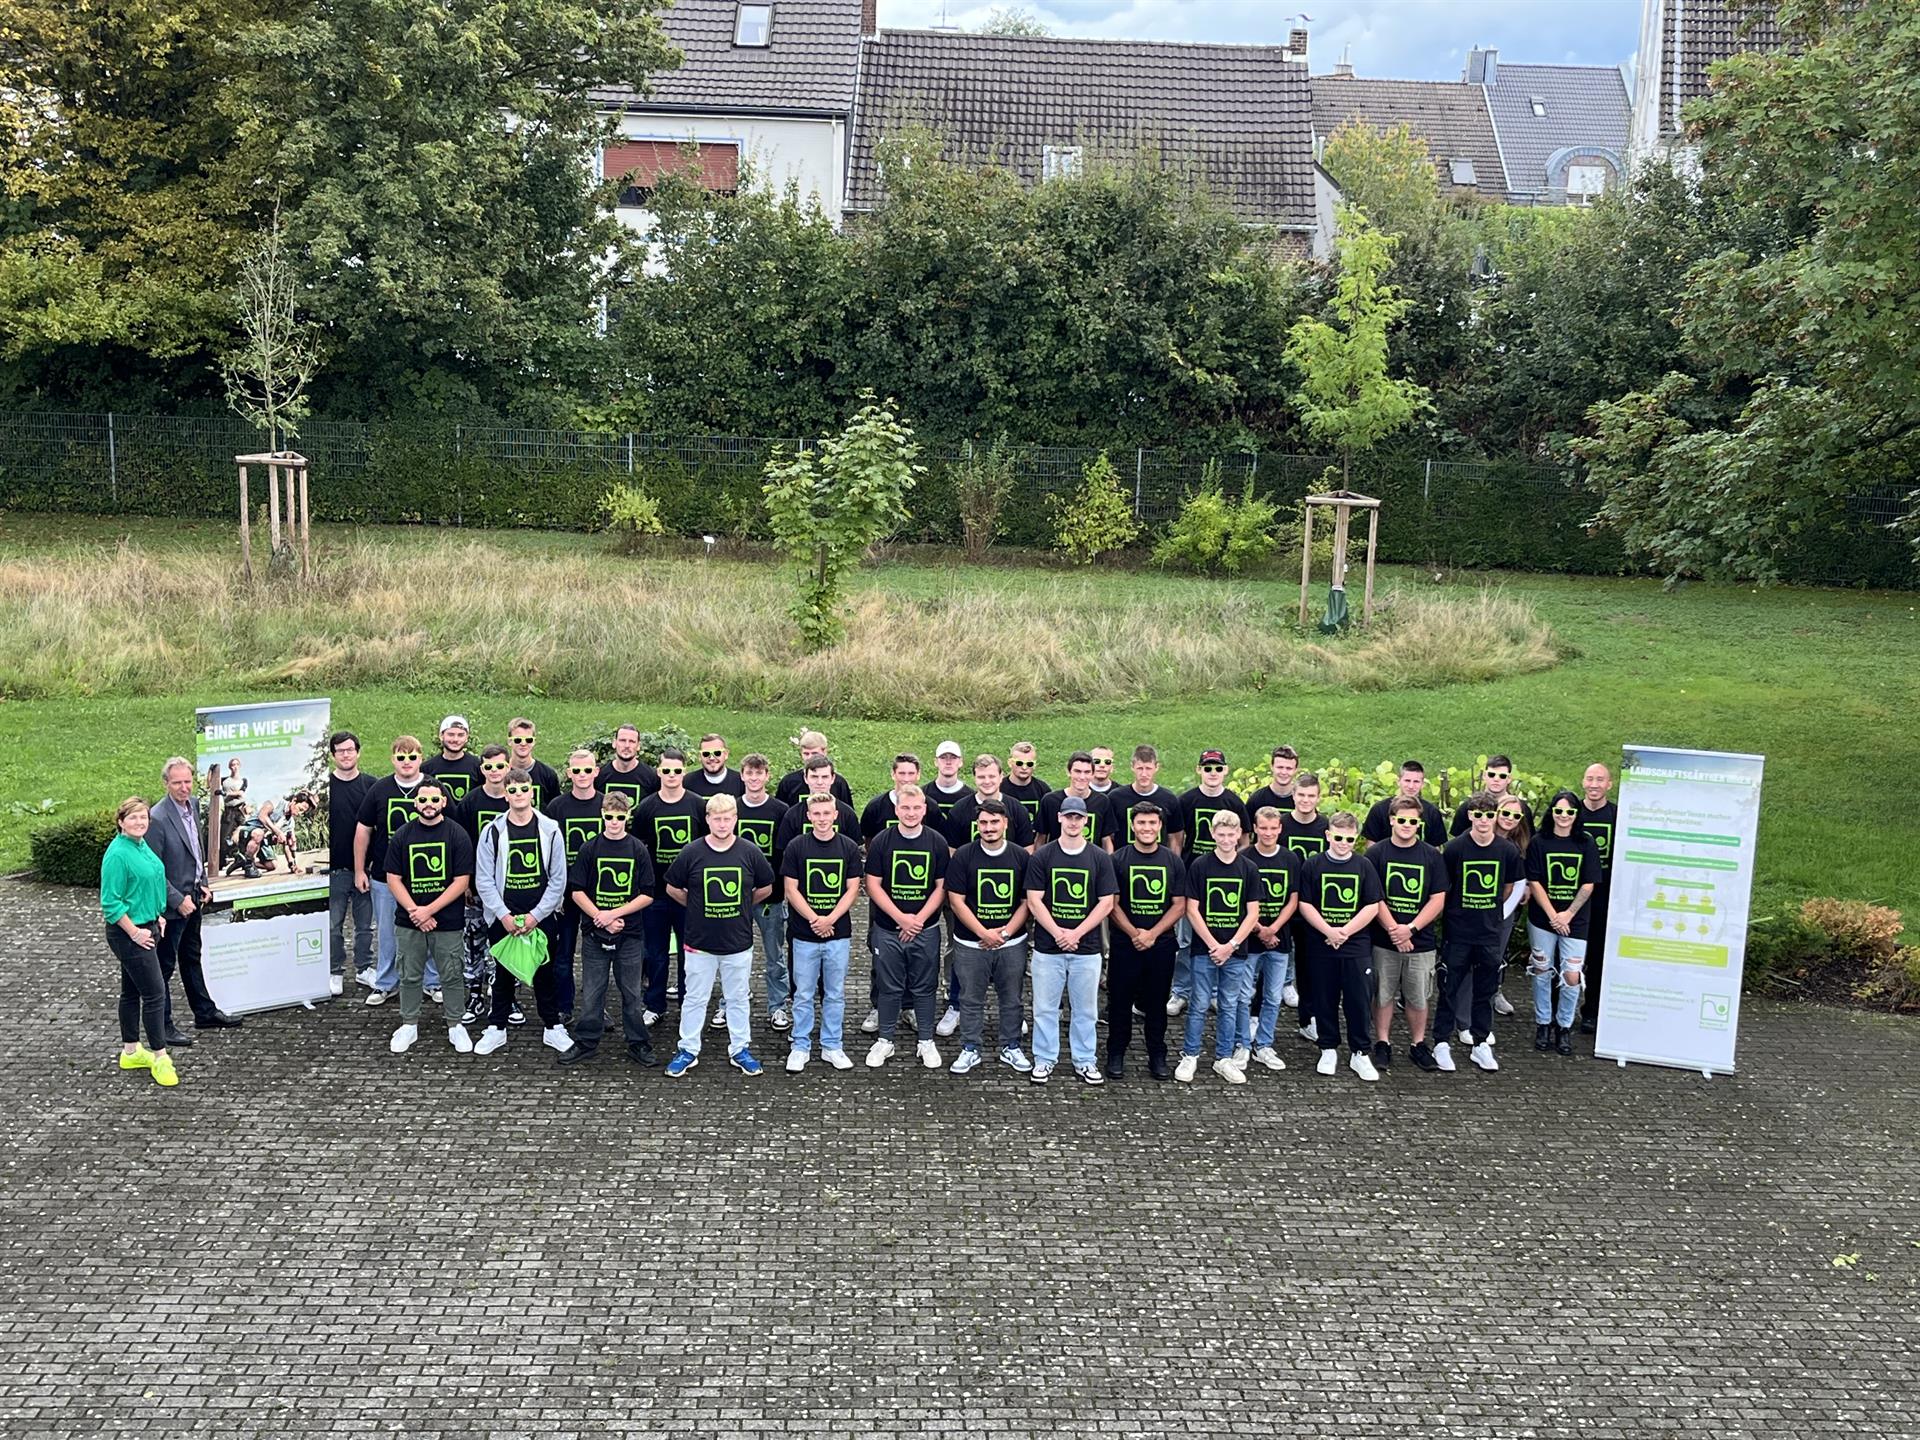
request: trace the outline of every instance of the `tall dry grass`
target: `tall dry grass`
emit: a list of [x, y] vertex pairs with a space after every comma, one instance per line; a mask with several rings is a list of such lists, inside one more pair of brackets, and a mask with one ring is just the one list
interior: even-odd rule
[[1526, 604], [1492, 591], [1458, 599], [1402, 598], [1370, 634], [1323, 644], [1301, 640], [1285, 607], [1242, 585], [1185, 585], [1150, 595], [1103, 596], [1098, 583], [1027, 591], [969, 587], [958, 573], [949, 593], [913, 598], [878, 584], [855, 594], [846, 643], [819, 655], [800, 652], [785, 613], [787, 594], [776, 571], [746, 564], [627, 560], [596, 550], [527, 553], [480, 540], [450, 538], [405, 548], [365, 539], [329, 549], [314, 587], [244, 589], [227, 556], [204, 552], [153, 554], [136, 547], [0, 562], [0, 694], [22, 699], [110, 693], [171, 694], [213, 683], [307, 691], [385, 685], [452, 693], [475, 690], [890, 718], [1003, 718], [1061, 704], [1164, 698], [1271, 684], [1387, 689], [1482, 680], [1554, 664], [1555, 637]]

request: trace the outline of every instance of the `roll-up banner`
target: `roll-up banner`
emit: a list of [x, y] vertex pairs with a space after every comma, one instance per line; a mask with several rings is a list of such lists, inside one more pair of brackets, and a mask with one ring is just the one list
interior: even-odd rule
[[1596, 1046], [1600, 1058], [1666, 1065], [1711, 1074], [1733, 1072], [1764, 756], [1626, 745], [1620, 787]]

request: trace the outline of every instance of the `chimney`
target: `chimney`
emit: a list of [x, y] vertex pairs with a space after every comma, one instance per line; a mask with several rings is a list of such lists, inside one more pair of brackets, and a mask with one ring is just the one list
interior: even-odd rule
[[1469, 52], [1464, 80], [1469, 83], [1491, 86], [1497, 84], [1497, 48], [1483, 49], [1476, 47]]
[[1303, 26], [1290, 29], [1287, 47], [1290, 59], [1305, 63], [1307, 58], [1309, 34]]
[[866, 36], [878, 35], [877, 12], [878, 0], [862, 0], [861, 21], [861, 35]]
[[1332, 75], [1337, 78], [1354, 78], [1355, 71], [1350, 59], [1350, 46], [1343, 49], [1341, 58], [1336, 64]]

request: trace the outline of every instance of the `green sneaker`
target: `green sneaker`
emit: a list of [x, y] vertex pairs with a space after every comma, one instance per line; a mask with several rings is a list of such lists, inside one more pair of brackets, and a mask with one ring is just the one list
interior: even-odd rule
[[171, 1087], [178, 1084], [178, 1076], [170, 1055], [164, 1053], [150, 1054], [150, 1068], [154, 1079], [160, 1086]]
[[139, 1045], [133, 1052], [122, 1051], [119, 1056], [120, 1069], [128, 1071], [153, 1068], [154, 1054], [143, 1045]]

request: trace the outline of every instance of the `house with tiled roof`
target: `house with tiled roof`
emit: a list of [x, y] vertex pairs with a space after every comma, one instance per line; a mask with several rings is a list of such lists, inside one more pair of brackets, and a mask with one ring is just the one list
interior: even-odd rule
[[934, 30], [887, 30], [863, 40], [847, 167], [846, 210], [851, 214], [877, 209], [886, 191], [878, 156], [885, 141], [910, 127], [924, 127], [940, 138], [946, 158], [967, 165], [1001, 165], [1032, 185], [1102, 164], [1123, 165], [1144, 151], [1202, 182], [1247, 222], [1273, 231], [1278, 248], [1323, 257], [1330, 247], [1335, 190], [1314, 161], [1312, 104], [1303, 31], [1296, 31], [1288, 47], [987, 35]]
[[1508, 199], [1515, 204], [1583, 204], [1620, 185], [1625, 178], [1630, 119], [1630, 102], [1624, 77], [1617, 67], [1502, 62], [1496, 49], [1471, 49], [1462, 80], [1482, 88], [1507, 177]]
[[684, 58], [679, 68], [649, 76], [649, 94], [614, 86], [594, 92], [599, 105], [617, 115], [619, 137], [602, 151], [602, 175], [623, 180], [619, 214], [637, 228], [645, 228], [652, 183], [666, 172], [691, 171], [711, 192], [731, 194], [748, 164], [760, 182], [778, 191], [793, 184], [801, 197], [838, 218], [845, 187], [844, 166], [862, 36], [875, 30], [875, 0], [678, 0], [658, 17]]
[[1709, 92], [1709, 66], [1744, 51], [1769, 52], [1782, 48], [1783, 38], [1768, 0], [1644, 0], [1629, 149], [1636, 158], [1691, 151], [1685, 142], [1683, 114], [1685, 106]]
[[1344, 60], [1332, 73], [1313, 77], [1311, 84], [1316, 156], [1323, 153], [1327, 139], [1345, 124], [1362, 123], [1384, 132], [1402, 124], [1427, 144], [1443, 193], [1457, 198], [1505, 201], [1508, 189], [1505, 164], [1493, 130], [1484, 87], [1463, 82], [1384, 79], [1357, 76]]

